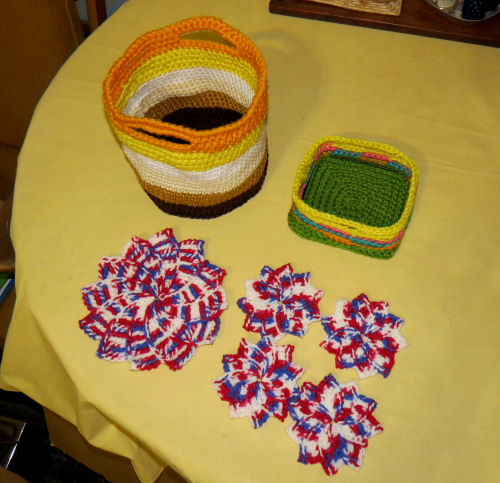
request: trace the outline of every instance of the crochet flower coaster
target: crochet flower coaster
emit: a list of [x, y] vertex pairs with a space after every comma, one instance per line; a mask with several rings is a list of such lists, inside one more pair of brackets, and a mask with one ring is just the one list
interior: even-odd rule
[[163, 362], [172, 370], [181, 369], [193, 355], [197, 346], [212, 343], [216, 337], [220, 324], [219, 316], [227, 306], [225, 292], [221, 285], [227, 272], [205, 260], [202, 240], [188, 239], [178, 243], [171, 228], [167, 228], [146, 241], [134, 236], [125, 247], [121, 256], [102, 258], [99, 265], [98, 281], [82, 288], [83, 301], [90, 313], [79, 322], [83, 331], [93, 339], [99, 340], [98, 357], [112, 361], [129, 361], [132, 369], [146, 370], [158, 367]]
[[290, 345], [277, 346], [271, 337], [264, 337], [255, 345], [242, 338], [237, 354], [224, 355], [222, 360], [225, 374], [214, 381], [213, 385], [222, 400], [230, 403], [229, 413], [232, 418], [249, 417], [255, 428], [260, 428], [272, 415], [282, 422], [288, 414], [288, 402], [292, 394], [298, 393], [298, 387], [296, 381], [305, 370], [291, 361], [294, 347]]
[[383, 428], [372, 414], [377, 405], [374, 401], [357, 392], [357, 386], [353, 383], [339, 384], [332, 375], [328, 375], [316, 386], [308, 381], [303, 384], [299, 393], [292, 396], [289, 406], [290, 414], [296, 422], [288, 428], [288, 434], [294, 441], [300, 445], [299, 462], [306, 464], [320, 463], [327, 475], [336, 474], [342, 463], [359, 470], [363, 459], [369, 438], [381, 432]]
[[395, 354], [401, 349], [407, 346], [406, 340], [400, 335], [399, 330], [404, 321], [389, 312], [389, 304], [385, 302], [372, 302], [365, 294], [361, 294], [350, 302], [343, 300], [337, 302], [334, 315], [322, 318], [322, 324], [327, 334], [327, 338], [319, 345], [336, 356], [336, 368], [355, 368], [361, 378], [365, 378], [380, 373], [385, 377], [389, 375], [395, 362]]
[[287, 264], [275, 270], [265, 265], [260, 273], [258, 280], [247, 280], [246, 285], [246, 296], [238, 300], [238, 305], [246, 315], [244, 327], [247, 331], [259, 333], [263, 336], [269, 336], [278, 339], [287, 334], [303, 336], [309, 324], [320, 320], [320, 315], [318, 304], [323, 295], [322, 291], [314, 288], [310, 283], [310, 273], [295, 274], [291, 265]]

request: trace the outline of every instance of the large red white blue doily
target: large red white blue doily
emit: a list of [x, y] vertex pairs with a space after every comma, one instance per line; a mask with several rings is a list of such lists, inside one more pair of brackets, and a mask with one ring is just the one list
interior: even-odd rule
[[132, 369], [147, 370], [166, 364], [172, 370], [179, 370], [189, 361], [198, 346], [213, 343], [220, 326], [220, 315], [227, 308], [226, 297], [222, 284], [226, 271], [204, 259], [203, 240], [191, 239], [177, 241], [171, 228], [167, 228], [147, 240], [134, 236], [124, 248], [121, 256], [101, 258], [98, 270], [98, 281], [82, 288], [82, 298], [89, 312], [79, 323], [83, 331], [93, 339], [100, 341], [96, 356], [111, 361], [129, 361]]

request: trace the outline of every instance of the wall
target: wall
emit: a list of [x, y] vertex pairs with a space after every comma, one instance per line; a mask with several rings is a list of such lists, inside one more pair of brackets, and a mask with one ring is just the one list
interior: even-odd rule
[[[108, 17], [118, 9], [121, 5], [128, 0], [106, 0], [106, 5]], [[88, 17], [86, 7], [86, 0], [77, 0], [76, 3], [80, 18], [83, 20], [88, 20]]]

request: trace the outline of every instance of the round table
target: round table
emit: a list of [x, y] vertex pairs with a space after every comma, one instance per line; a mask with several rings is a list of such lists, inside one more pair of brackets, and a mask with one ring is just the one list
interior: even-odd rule
[[[311, 284], [325, 292], [319, 306], [323, 315], [332, 315], [337, 299], [351, 300], [360, 293], [389, 302], [391, 311], [405, 320], [400, 332], [410, 345], [396, 354], [396, 363], [388, 379], [379, 375], [361, 380], [353, 369], [336, 369], [333, 356], [318, 346], [326, 336], [320, 323], [311, 324], [305, 337], [286, 336], [279, 343], [295, 345], [293, 360], [306, 371], [299, 381], [317, 383], [330, 372], [339, 382], [356, 381], [360, 392], [379, 403], [374, 414], [385, 430], [370, 440], [360, 474], [342, 466], [335, 481], [405, 482], [494, 481], [499, 471], [499, 384], [494, 372], [500, 361], [498, 315], [495, 308], [500, 286], [498, 192], [500, 184], [500, 50], [488, 47], [270, 14], [267, 2], [129, 0], [90, 36], [66, 63], [44, 95], [36, 111], [19, 160], [12, 227], [16, 256], [17, 302], [4, 353], [1, 374], [2, 388], [22, 391], [75, 426], [91, 444], [131, 459], [141, 481], [152, 482], [166, 465], [194, 482], [276, 482], [331, 481], [319, 465], [298, 464], [298, 445], [285, 433], [292, 420], [271, 419], [256, 430], [247, 418], [230, 419], [227, 403], [220, 400], [211, 382], [222, 374], [222, 355], [235, 353], [242, 337], [256, 344], [259, 335], [243, 330], [244, 315], [235, 302], [245, 295], [245, 280], [255, 279], [264, 265], [277, 268], [289, 262], [297, 273], [311, 272]], [[168, 215], [158, 209], [142, 190], [107, 122], [102, 103], [102, 83], [111, 65], [137, 37], [150, 30], [199, 14], [215, 15], [248, 35], [262, 51], [269, 69], [269, 168], [262, 190], [243, 206], [217, 219], [197, 220]], [[228, 271], [224, 282], [228, 303], [215, 343], [201, 347], [183, 369], [174, 372], [164, 366], [148, 372], [130, 370], [129, 364], [104, 361], [94, 356], [98, 345], [80, 330], [78, 322], [86, 313], [79, 290], [96, 279], [100, 257], [118, 255], [131, 236], [146, 238], [170, 226], [178, 240], [192, 238], [204, 240], [207, 259]], [[411, 222], [398, 252], [391, 260], [379, 260], [300, 238], [287, 227], [294, 174], [307, 149], [320, 137], [338, 134], [391, 144], [413, 159], [420, 170], [420, 183]]]

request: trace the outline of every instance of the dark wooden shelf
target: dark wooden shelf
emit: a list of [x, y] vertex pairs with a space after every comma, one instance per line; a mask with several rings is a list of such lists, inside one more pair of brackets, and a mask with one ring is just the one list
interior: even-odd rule
[[270, 0], [269, 11], [273, 13], [354, 25], [381, 29], [478, 44], [496, 47], [500, 47], [500, 14], [481, 22], [466, 24], [443, 14], [423, 0], [403, 0], [402, 8], [400, 16], [374, 14], [345, 9], [308, 0]]

